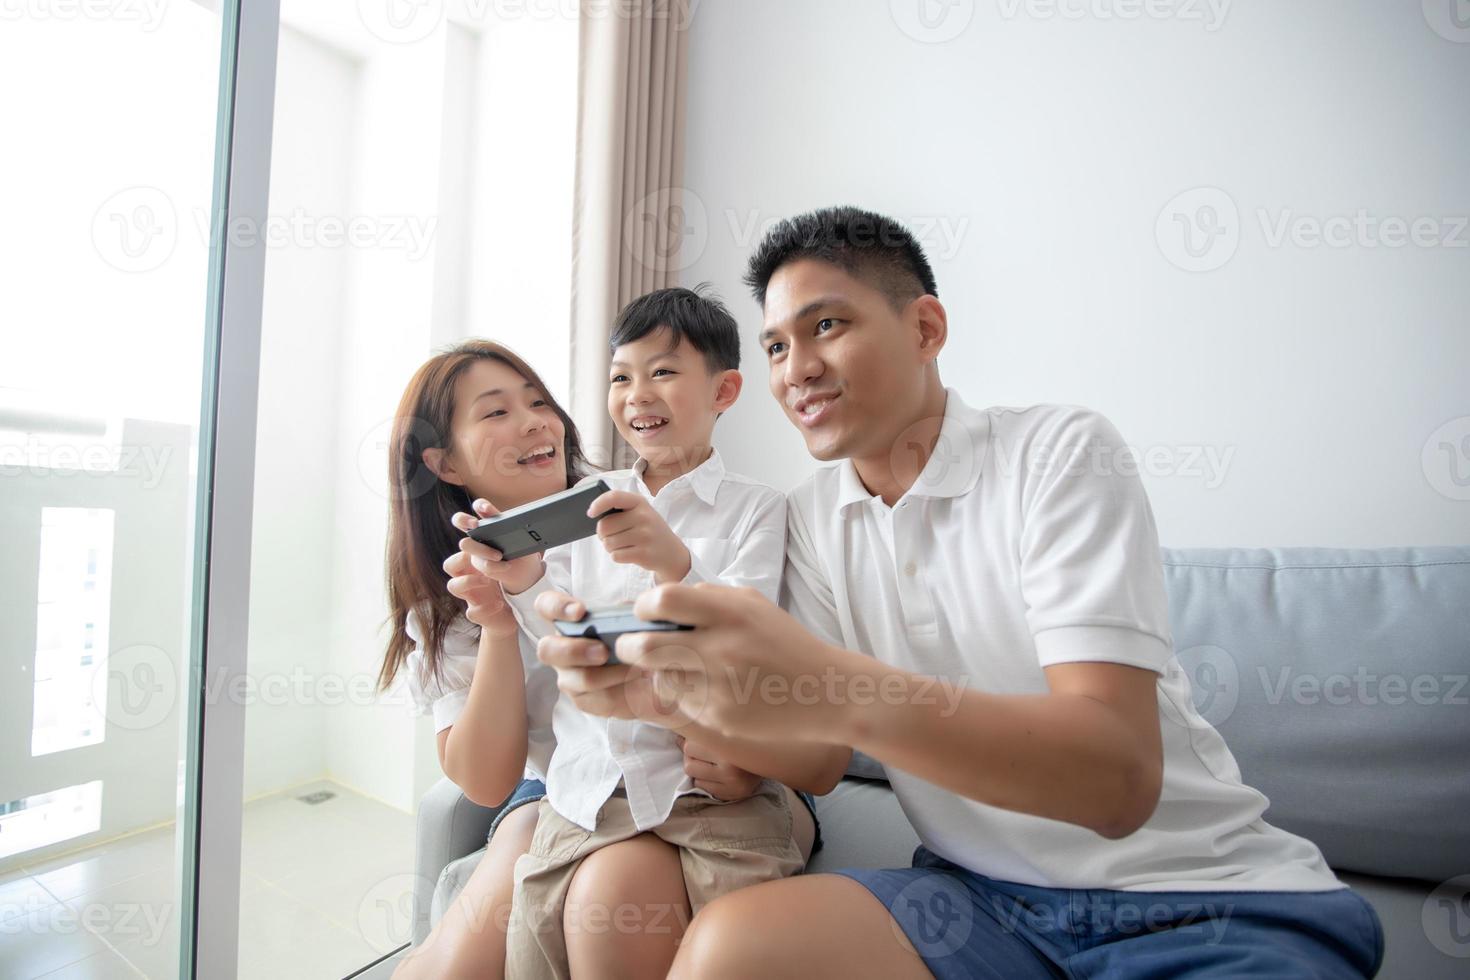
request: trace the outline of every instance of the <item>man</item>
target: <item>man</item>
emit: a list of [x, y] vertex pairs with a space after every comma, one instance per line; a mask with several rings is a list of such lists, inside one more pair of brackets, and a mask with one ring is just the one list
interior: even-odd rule
[[[587, 710], [614, 715], [675, 675], [686, 734], [853, 747], [881, 761], [922, 844], [910, 869], [852, 870], [761, 884], [718, 899], [694, 918], [671, 977], [1043, 977], [1371, 977], [1382, 958], [1381, 930], [1370, 906], [1335, 879], [1314, 844], [1264, 823], [1265, 797], [1245, 785], [1222, 739], [1192, 708], [1187, 680], [1173, 658], [1155, 521], [1120, 434], [1096, 412], [1067, 406], [974, 410], [941, 384], [938, 367], [949, 324], [924, 252], [901, 226], [876, 214], [842, 207], [800, 216], [774, 228], [752, 258], [747, 280], [762, 308], [771, 390], [818, 460], [835, 460], [791, 493], [784, 611], [746, 590], [666, 585], [641, 595], [638, 615], [692, 624], [694, 631], [624, 637], [617, 652], [626, 665], [605, 667], [587, 642], [544, 641], [540, 656], [561, 671], [560, 685]], [[556, 614], [562, 600], [545, 596], [543, 613]], [[945, 699], [936, 680], [963, 689]]]

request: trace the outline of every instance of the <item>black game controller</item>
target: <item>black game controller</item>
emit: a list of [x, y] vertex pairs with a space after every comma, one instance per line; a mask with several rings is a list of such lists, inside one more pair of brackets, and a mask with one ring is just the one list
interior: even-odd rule
[[615, 651], [617, 637], [630, 633], [688, 631], [695, 627], [664, 621], [642, 620], [632, 613], [630, 606], [617, 609], [590, 612], [580, 620], [554, 620], [554, 626], [562, 636], [599, 640], [606, 646], [609, 652], [608, 665], [619, 663]]

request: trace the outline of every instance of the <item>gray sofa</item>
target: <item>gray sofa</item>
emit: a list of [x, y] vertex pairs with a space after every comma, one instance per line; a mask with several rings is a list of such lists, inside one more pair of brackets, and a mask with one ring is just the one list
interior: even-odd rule
[[[1192, 680], [1197, 707], [1226, 738], [1247, 780], [1271, 799], [1268, 821], [1314, 840], [1341, 877], [1374, 904], [1385, 926], [1386, 956], [1379, 975], [1390, 980], [1431, 980], [1470, 975], [1470, 684], [1470, 547], [1363, 550], [1164, 550], [1164, 560], [1176, 654]], [[445, 779], [421, 800], [418, 822], [415, 942], [420, 942], [474, 869], [495, 811], [472, 804]], [[812, 872], [847, 866], [907, 866], [917, 839], [885, 782], [851, 775], [817, 804], [827, 846], [812, 860]], [[881, 766], [860, 757], [853, 770], [881, 777]]]

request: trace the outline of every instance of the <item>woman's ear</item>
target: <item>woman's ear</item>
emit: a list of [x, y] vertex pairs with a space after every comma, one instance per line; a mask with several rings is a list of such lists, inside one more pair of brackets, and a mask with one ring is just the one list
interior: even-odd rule
[[922, 360], [929, 362], [936, 360], [947, 339], [947, 313], [941, 302], [935, 296], [926, 294], [912, 301], [910, 312], [915, 318], [918, 333], [919, 351]]
[[737, 369], [729, 369], [722, 372], [716, 386], [714, 408], [719, 413], [723, 413], [731, 408], [738, 398], [743, 386], [743, 377]]
[[459, 486], [465, 486], [465, 481], [457, 472], [446, 450], [439, 448], [428, 448], [422, 451], [422, 458], [424, 465], [440, 479], [448, 483]]

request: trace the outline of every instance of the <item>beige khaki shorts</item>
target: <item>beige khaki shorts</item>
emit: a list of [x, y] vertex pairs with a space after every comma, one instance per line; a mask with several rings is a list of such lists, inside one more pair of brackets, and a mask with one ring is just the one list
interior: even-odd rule
[[[513, 900], [507, 938], [506, 977], [510, 980], [569, 979], [569, 970], [564, 927], [594, 930], [672, 928], [678, 912], [619, 908], [619, 896], [607, 896], [597, 909], [566, 909], [569, 884], [582, 860], [598, 849], [639, 835], [625, 797], [615, 794], [599, 811], [596, 831], [590, 831], [560, 816], [544, 798], [538, 805], [538, 823], [528, 852], [515, 864]], [[785, 788], [767, 779], [752, 798], [726, 803], [700, 794], [678, 797], [666, 822], [649, 831], [678, 849], [692, 914], [717, 897], [755, 883], [787, 877], [800, 870], [804, 862], [793, 836], [793, 818]]]

